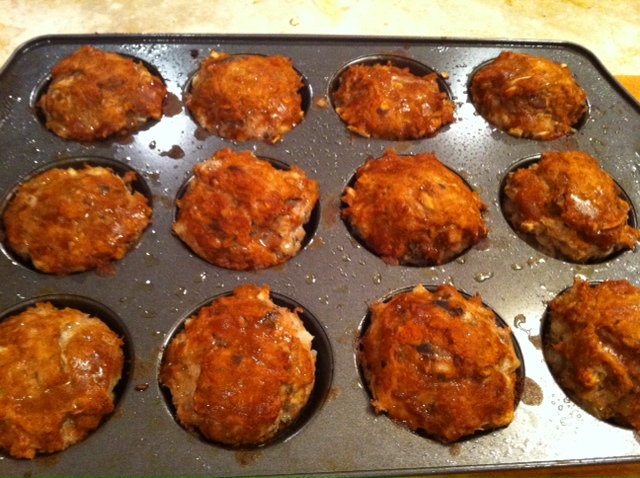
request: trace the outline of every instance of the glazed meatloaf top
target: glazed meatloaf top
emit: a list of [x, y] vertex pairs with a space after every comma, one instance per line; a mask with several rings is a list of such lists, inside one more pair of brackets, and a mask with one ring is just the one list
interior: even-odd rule
[[52, 168], [21, 185], [5, 210], [2, 218], [8, 245], [13, 252], [42, 272], [62, 275], [94, 269], [99, 273], [107, 275], [115, 272], [113, 262], [122, 259], [138, 242], [151, 220], [152, 211], [146, 197], [131, 187], [137, 176], [132, 171], [121, 177], [108, 168], [86, 165], [83, 169], [66, 168]]
[[572, 134], [574, 127], [588, 110], [587, 94], [577, 83], [567, 66], [542, 57], [508, 51], [504, 51], [494, 61], [477, 72], [473, 77], [471, 87], [472, 100], [479, 113], [492, 124], [513, 136], [543, 140], [551, 140]]
[[269, 161], [258, 158], [250, 151], [236, 152], [224, 148], [208, 160], [193, 167], [195, 176], [188, 186], [183, 196], [178, 200], [179, 216], [173, 227], [176, 234], [199, 256], [207, 261], [220, 267], [237, 270], [257, 270], [283, 263], [298, 253], [306, 236], [305, 226], [309, 221], [314, 207], [319, 198], [318, 182], [308, 178], [300, 168], [293, 166], [288, 170], [275, 168]]
[[88, 46], [84, 46], [52, 68], [51, 73], [52, 81], [44, 95], [39, 99], [37, 106], [46, 118], [46, 127], [64, 139], [86, 142], [101, 140], [116, 134], [122, 135], [131, 133], [139, 129], [149, 120], [158, 120], [162, 118], [164, 102], [167, 90], [161, 78], [152, 74], [142, 63], [115, 53], [107, 52]]
[[446, 93], [441, 91], [436, 73], [420, 76], [413, 75], [408, 69], [395, 67], [391, 64], [376, 64], [372, 66], [364, 65], [352, 65], [340, 76], [339, 86], [332, 95], [336, 111], [346, 124], [350, 130], [362, 136], [393, 140], [403, 140], [418, 139], [435, 134], [444, 126], [453, 122], [455, 106]]
[[368, 160], [357, 172], [355, 183], [346, 188], [342, 199], [347, 206], [343, 211], [343, 215], [362, 240], [388, 264], [434, 265], [448, 262], [483, 239], [488, 233], [482, 214], [488, 208], [477, 194], [454, 172], [449, 169], [431, 153], [412, 155], [399, 155], [389, 148], [381, 158]]
[[291, 60], [283, 56], [229, 55], [214, 51], [202, 64], [193, 81], [186, 103], [192, 115], [200, 126], [218, 136], [237, 141], [261, 140], [272, 144], [277, 142], [303, 120], [302, 98], [300, 91], [304, 85], [301, 77], [294, 68]]
[[529, 167], [519, 169], [509, 175], [504, 190], [503, 211], [514, 228], [536, 247], [553, 257], [579, 263], [606, 259], [616, 252], [635, 248], [640, 236], [640, 232], [629, 224], [630, 205], [611, 176], [601, 168], [598, 161], [585, 152], [569, 151], [565, 152], [546, 152], [541, 155], [541, 160]]
[[63, 450], [86, 437], [90, 432], [99, 426], [104, 417], [114, 410], [114, 388], [121, 378], [124, 364], [123, 341], [100, 320], [72, 308], [59, 309], [47, 302], [36, 305], [0, 324], [0, 446], [17, 458], [32, 458], [38, 453], [51, 453]]
[[372, 404], [377, 413], [385, 413], [414, 430], [423, 432], [444, 442], [452, 442], [480, 431], [506, 426], [512, 421], [518, 397], [518, 378], [516, 371], [521, 365], [514, 348], [509, 327], [498, 325], [495, 314], [483, 305], [479, 296], [467, 299], [452, 286], [442, 285], [432, 292], [419, 285], [409, 292], [397, 294], [387, 302], [377, 302], [371, 308], [371, 323], [361, 340], [360, 361], [373, 397]]
[[243, 285], [236, 288], [233, 295], [219, 298], [199, 311], [186, 322], [185, 329], [172, 340], [165, 354], [159, 380], [170, 389], [179, 421], [187, 427], [198, 430], [208, 439], [230, 446], [254, 446], [266, 443], [294, 421], [308, 400], [314, 386], [316, 357], [311, 348], [312, 337], [306, 330], [298, 315], [299, 311], [278, 306], [272, 303], [268, 286]]
[[550, 302], [545, 320], [543, 340], [544, 354], [551, 371], [558, 382], [571, 398], [596, 417], [640, 430], [640, 289], [625, 280], [610, 280], [593, 284], [576, 277], [573, 286]]

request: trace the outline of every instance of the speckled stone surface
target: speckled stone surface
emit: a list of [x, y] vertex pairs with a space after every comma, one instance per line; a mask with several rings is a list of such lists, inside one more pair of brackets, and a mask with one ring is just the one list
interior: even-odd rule
[[108, 0], [87, 1], [79, 0], [0, 0], [0, 65], [5, 63], [9, 55], [21, 44], [35, 36], [66, 33], [195, 33], [222, 34], [232, 33], [287, 34], [320, 34], [492, 38], [555, 40], [575, 42], [591, 50], [612, 74], [619, 75], [640, 75], [640, 45], [639, 41], [640, 2], [633, 0], [472, 0], [427, 0], [419, 2], [410, 0], [138, 0], [131, 2]]

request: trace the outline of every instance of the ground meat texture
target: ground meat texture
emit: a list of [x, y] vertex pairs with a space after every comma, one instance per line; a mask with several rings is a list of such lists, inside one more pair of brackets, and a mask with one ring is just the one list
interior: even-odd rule
[[434, 134], [443, 126], [454, 122], [454, 103], [448, 99], [448, 95], [440, 91], [436, 73], [421, 77], [414, 75], [407, 69], [402, 69], [389, 64], [376, 64], [372, 66], [353, 65], [340, 76], [339, 86], [332, 96], [336, 111], [351, 131], [363, 136], [391, 140], [402, 140], [417, 139]]
[[52, 169], [41, 174], [21, 185], [2, 215], [7, 243], [10, 249], [25, 260], [30, 260], [35, 268], [45, 273], [68, 274], [96, 268], [99, 274], [110, 274], [114, 272], [113, 261], [121, 259], [139, 240], [143, 232], [150, 222], [152, 212], [147, 200], [141, 193], [132, 191], [130, 184], [135, 178], [135, 173], [128, 173], [121, 177], [106, 168], [87, 166], [83, 169]]
[[544, 327], [543, 344], [544, 356], [557, 382], [574, 401], [599, 419], [613, 421], [620, 425], [640, 430], [640, 289], [623, 280], [606, 281], [593, 285], [577, 277], [572, 287], [549, 303]]
[[24, 312], [0, 323], [0, 447], [16, 458], [32, 458], [38, 453], [51, 453], [63, 450], [86, 437], [90, 432], [99, 426], [104, 417], [114, 410], [114, 388], [120, 379], [124, 362], [121, 339], [101, 321], [74, 309], [58, 309], [49, 303], [39, 303]]
[[179, 421], [187, 428], [198, 430], [209, 440], [235, 447], [255, 446], [266, 443], [294, 421], [307, 402], [315, 383], [315, 353], [311, 348], [312, 337], [306, 330], [296, 311], [277, 306], [271, 301], [269, 288], [265, 286], [245, 285], [235, 288], [234, 295], [217, 299], [188, 320], [183, 331], [174, 338], [167, 348], [161, 368], [160, 382], [170, 389]]
[[617, 252], [634, 248], [640, 237], [640, 232], [628, 224], [630, 207], [619, 188], [610, 175], [600, 168], [598, 161], [587, 153], [576, 151], [543, 153], [539, 162], [528, 168], [515, 171], [508, 176], [504, 191], [503, 211], [515, 229], [530, 243], [550, 256], [578, 263], [602, 260]]
[[490, 123], [513, 136], [541, 140], [551, 140], [571, 134], [575, 126], [587, 111], [587, 94], [577, 83], [568, 67], [545, 58], [505, 51], [492, 63], [478, 71], [473, 77], [471, 87], [472, 100], [478, 112]]
[[173, 227], [176, 234], [201, 258], [220, 267], [238, 270], [257, 270], [283, 263], [298, 253], [306, 234], [304, 228], [319, 197], [317, 182], [309, 179], [300, 168], [293, 166], [288, 170], [277, 169], [267, 161], [257, 158], [250, 151], [238, 152], [225, 149], [217, 152], [211, 159], [194, 166], [195, 177], [189, 184], [184, 195], [177, 201], [179, 216]]
[[479, 295], [467, 300], [453, 287], [443, 284], [433, 293], [420, 285], [409, 292], [395, 295], [389, 302], [377, 302], [371, 306], [371, 322], [360, 342], [359, 361], [373, 397], [372, 404], [377, 413], [384, 413], [415, 431], [422, 432], [443, 442], [452, 442], [481, 431], [504, 427], [512, 422], [518, 395], [518, 378], [516, 372], [520, 365], [508, 327], [499, 327], [494, 313], [483, 305]]
[[46, 118], [46, 127], [64, 139], [86, 142], [104, 139], [115, 134], [129, 134], [139, 129], [149, 120], [160, 120], [162, 116], [162, 109], [167, 90], [161, 79], [151, 74], [143, 64], [115, 53], [105, 52], [89, 46], [85, 46], [53, 67], [51, 71], [52, 81], [46, 92], [38, 101], [37, 106]]
[[277, 142], [303, 120], [302, 99], [300, 92], [304, 85], [301, 77], [294, 68], [290, 59], [280, 56], [236, 55], [232, 56], [214, 51], [202, 64], [192, 82], [191, 89], [186, 99], [186, 103], [195, 120], [200, 126], [218, 136], [237, 141], [261, 140], [271, 144]]
[[368, 160], [357, 172], [357, 179], [353, 187], [347, 187], [342, 199], [348, 206], [343, 211], [343, 216], [348, 220], [362, 240], [388, 264], [434, 265], [448, 262], [488, 235], [488, 231], [481, 214], [488, 208], [475, 192], [471, 191], [464, 181], [440, 162], [433, 154], [425, 153], [412, 156], [400, 156], [390, 148], [381, 158]]

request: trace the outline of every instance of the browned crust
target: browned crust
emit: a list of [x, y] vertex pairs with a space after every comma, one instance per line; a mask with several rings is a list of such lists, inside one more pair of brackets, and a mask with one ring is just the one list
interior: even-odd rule
[[299, 92], [304, 85], [302, 79], [293, 67], [291, 60], [281, 56], [238, 55], [231, 56], [214, 51], [202, 64], [192, 83], [192, 87], [186, 99], [186, 104], [198, 124], [207, 130], [218, 136], [237, 141], [261, 140], [270, 143], [276, 143], [303, 120], [302, 98]]
[[576, 277], [572, 287], [549, 303], [545, 327], [544, 355], [555, 378], [572, 399], [595, 416], [603, 420], [609, 420], [640, 430], [640, 290], [625, 280], [612, 280], [593, 285]]
[[114, 408], [113, 388], [120, 379], [124, 362], [121, 339], [102, 322], [74, 309], [57, 309], [49, 303], [40, 303], [18, 315], [0, 323], [0, 446], [17, 458], [32, 458], [38, 453], [51, 453], [60, 451], [83, 439], [100, 424], [105, 415], [110, 414]]
[[129, 134], [141, 128], [149, 119], [160, 120], [162, 116], [162, 109], [167, 90], [161, 79], [151, 74], [144, 65], [115, 53], [105, 52], [89, 46], [85, 46], [53, 67], [51, 72], [52, 82], [45, 94], [39, 100], [37, 106], [46, 117], [46, 127], [64, 139], [88, 142], [104, 139], [115, 134]]
[[208, 439], [231, 446], [257, 445], [267, 442], [295, 420], [308, 400], [315, 382], [315, 355], [311, 349], [311, 337], [294, 311], [279, 307], [270, 301], [268, 286], [245, 285], [236, 288], [233, 295], [218, 299], [189, 319], [184, 330], [171, 342], [164, 357], [160, 375], [160, 382], [170, 388], [180, 422], [188, 428], [198, 429]]
[[339, 86], [332, 96], [338, 114], [347, 124], [350, 130], [362, 136], [393, 140], [401, 140], [418, 139], [435, 134], [440, 128], [454, 121], [454, 103], [448, 99], [448, 95], [440, 91], [436, 73], [422, 77], [414, 75], [407, 69], [398, 68], [390, 64], [385, 65], [377, 64], [372, 66], [360, 65], [353, 65], [341, 75]]
[[196, 165], [194, 169], [195, 177], [190, 183], [184, 195], [177, 202], [179, 209], [179, 217], [172, 229], [194, 252], [207, 261], [220, 267], [239, 270], [257, 270], [283, 263], [298, 253], [306, 233], [303, 227], [310, 219], [312, 210], [319, 198], [318, 183], [309, 179], [299, 167], [292, 166], [290, 170], [275, 169], [268, 161], [257, 158], [251, 151], [235, 152], [225, 148], [205, 162]]
[[542, 57], [507, 51], [503, 51], [498, 58], [475, 74], [472, 80], [471, 91], [473, 102], [479, 113], [492, 124], [513, 136], [541, 140], [550, 140], [569, 135], [573, 132], [573, 128], [587, 111], [587, 94], [577, 83], [567, 66]]
[[488, 208], [476, 193], [470, 190], [461, 178], [446, 167], [431, 153], [418, 154], [414, 156], [401, 156], [389, 148], [381, 158], [368, 160], [357, 172], [357, 179], [353, 187], [347, 187], [342, 199], [348, 206], [342, 212], [366, 243], [389, 264], [438, 264], [447, 262], [478, 242], [489, 233], [481, 214]]
[[640, 237], [640, 232], [628, 224], [630, 207], [616, 183], [608, 173], [601, 169], [597, 160], [586, 153], [577, 151], [543, 153], [539, 162], [528, 168], [519, 169], [509, 175], [504, 189], [505, 197], [503, 208], [506, 216], [512, 224], [525, 238], [550, 256], [580, 263], [604, 259], [620, 251], [634, 249]]
[[7, 240], [11, 249], [25, 260], [30, 260], [39, 271], [54, 274], [66, 274], [95, 269], [101, 274], [114, 274], [113, 261], [120, 260], [135, 245], [150, 222], [152, 211], [143, 195], [131, 189], [130, 183], [135, 180], [135, 172], [128, 173], [123, 177], [114, 174], [110, 169], [86, 165], [84, 169], [51, 169], [24, 183], [4, 211], [3, 220]]
[[418, 285], [413, 291], [396, 295], [388, 303], [378, 302], [371, 307], [371, 324], [361, 341], [360, 361], [373, 396], [372, 404], [376, 412], [386, 414], [416, 431], [422, 431], [444, 442], [452, 442], [480, 431], [506, 426], [512, 421], [517, 397], [517, 380], [516, 371], [520, 365], [511, 339], [510, 328], [497, 327], [494, 312], [483, 306], [479, 295], [467, 300], [452, 286], [442, 285], [433, 293]]

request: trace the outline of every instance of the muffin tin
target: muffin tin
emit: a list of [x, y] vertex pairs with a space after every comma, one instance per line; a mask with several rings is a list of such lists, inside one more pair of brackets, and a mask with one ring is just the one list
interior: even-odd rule
[[[135, 249], [115, 265], [115, 275], [102, 276], [89, 272], [60, 277], [42, 274], [15, 260], [6, 252], [0, 256], [0, 315], [41, 297], [69, 304], [91, 304], [92, 310], [107, 310], [120, 326], [128, 348], [126, 379], [114, 414], [85, 440], [59, 453], [22, 461], [0, 454], [0, 467], [6, 475], [137, 475], [399, 475], [492, 470], [586, 463], [626, 462], [640, 460], [640, 434], [593, 418], [567, 398], [550, 374], [541, 351], [540, 326], [547, 302], [571, 284], [576, 274], [588, 280], [627, 279], [636, 285], [639, 259], [631, 250], [600, 264], [576, 265], [545, 256], [522, 241], [510, 227], [500, 211], [500, 186], [505, 174], [519, 161], [547, 151], [583, 150], [600, 160], [602, 167], [614, 177], [636, 209], [640, 205], [639, 162], [640, 106], [613, 78], [593, 54], [578, 45], [555, 42], [462, 39], [215, 35], [73, 35], [38, 37], [17, 50], [0, 73], [0, 147], [2, 154], [0, 189], [4, 203], [17, 183], [39, 168], [65, 164], [75, 158], [106, 158], [136, 170], [152, 197], [153, 222]], [[407, 431], [387, 417], [374, 415], [355, 360], [355, 347], [369, 304], [420, 283], [430, 287], [449, 282], [466, 294], [476, 294], [511, 326], [523, 356], [526, 373], [524, 389], [511, 426], [448, 446]], [[156, 376], [165, 345], [187, 317], [201, 305], [246, 283], [267, 284], [282, 304], [299, 304], [320, 328], [316, 331], [321, 380], [302, 422], [291, 435], [266, 446], [249, 450], [229, 450], [190, 434], [177, 423]], [[304, 250], [283, 265], [256, 272], [229, 271], [212, 266], [191, 253], [171, 231], [175, 213], [174, 201], [195, 165], [225, 146], [300, 167], [320, 184], [321, 197], [317, 223]], [[436, 267], [387, 266], [352, 237], [340, 216], [342, 190], [369, 156], [378, 157], [389, 147], [404, 155], [432, 151], [443, 163], [460, 174], [490, 207], [485, 219], [490, 230], [488, 238], [452, 262]], [[135, 57], [156, 69], [169, 89], [164, 118], [131, 135], [88, 144], [64, 141], [45, 129], [33, 105], [48, 82], [50, 67], [85, 44]], [[310, 98], [304, 121], [274, 145], [254, 141], [238, 143], [218, 138], [198, 128], [182, 103], [191, 77], [212, 49], [231, 54], [276, 54], [290, 57], [308, 86]], [[332, 108], [329, 96], [336, 73], [357, 59], [375, 57], [380, 59], [402, 57], [436, 71], [456, 105], [456, 121], [431, 138], [398, 142], [363, 138], [350, 133]], [[468, 97], [468, 81], [475, 68], [507, 49], [542, 56], [567, 64], [588, 95], [590, 110], [575, 135], [548, 142], [514, 138], [493, 128], [477, 114]]]

